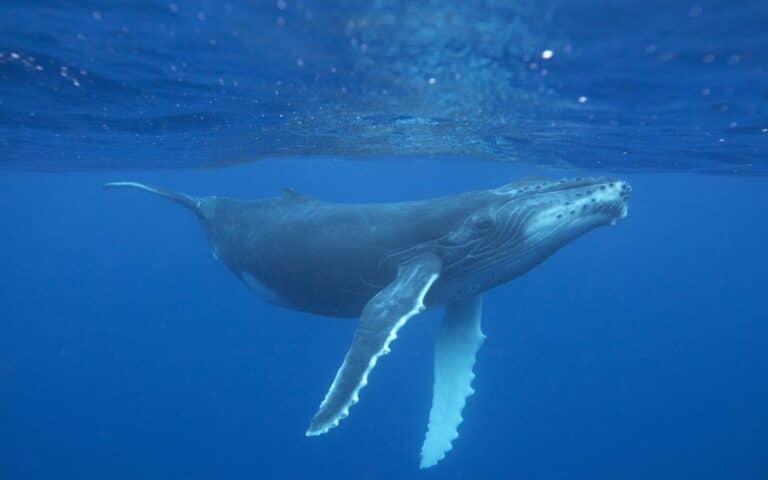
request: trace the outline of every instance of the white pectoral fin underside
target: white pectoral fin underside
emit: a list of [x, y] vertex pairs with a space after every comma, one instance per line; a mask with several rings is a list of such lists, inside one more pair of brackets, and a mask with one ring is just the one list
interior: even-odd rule
[[435, 343], [433, 399], [426, 436], [422, 447], [420, 467], [427, 468], [435, 465], [444, 458], [447, 452], [451, 450], [453, 441], [458, 437], [458, 427], [462, 421], [462, 412], [467, 398], [475, 392], [470, 385], [474, 377], [473, 369], [476, 354], [483, 342], [485, 337], [481, 330], [482, 296], [477, 296], [472, 298], [450, 304], [447, 308], [443, 322]]
[[368, 375], [375, 366], [379, 357], [389, 352], [389, 344], [397, 337], [397, 332], [410, 318], [424, 309], [423, 301], [430, 288], [439, 276], [441, 265], [440, 260], [432, 254], [421, 256], [410, 260], [399, 267], [397, 277], [366, 304], [358, 323], [351, 346], [330, 388], [311, 422], [306, 434], [310, 436], [319, 435], [338, 425], [339, 421], [348, 415], [349, 408], [357, 402], [360, 389], [366, 385]]

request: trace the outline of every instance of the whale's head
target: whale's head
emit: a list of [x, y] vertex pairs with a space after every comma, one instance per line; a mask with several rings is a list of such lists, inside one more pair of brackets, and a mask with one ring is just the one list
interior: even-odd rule
[[497, 212], [497, 222], [519, 224], [524, 239], [529, 246], [542, 241], [553, 241], [557, 243], [565, 243], [597, 227], [605, 225], [615, 225], [617, 221], [627, 216], [631, 186], [626, 181], [610, 178], [583, 178], [540, 181], [528, 181], [521, 185], [512, 184], [492, 191], [503, 198]]
[[505, 186], [491, 191], [499, 197], [496, 207], [495, 224], [507, 232], [506, 239], [498, 244], [504, 256], [518, 262], [535, 264], [562, 246], [597, 227], [607, 225], [615, 225], [617, 221], [627, 216], [631, 188], [628, 182], [612, 178], [601, 177], [552, 180], [532, 180]]
[[483, 290], [507, 281], [522, 274], [545, 259], [561, 247], [597, 227], [614, 224], [627, 215], [631, 187], [626, 181], [609, 178], [578, 178], [558, 180], [529, 180], [513, 183], [490, 191], [485, 203], [461, 223], [461, 227], [456, 229], [442, 241], [442, 251], [448, 267], [453, 269], [457, 277], [467, 277], [476, 289]]

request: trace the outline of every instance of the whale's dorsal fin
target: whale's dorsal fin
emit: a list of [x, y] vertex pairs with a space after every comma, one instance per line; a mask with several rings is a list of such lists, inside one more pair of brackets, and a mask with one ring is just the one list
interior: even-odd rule
[[348, 415], [349, 408], [357, 402], [360, 389], [366, 385], [368, 376], [380, 356], [389, 352], [389, 344], [397, 337], [397, 331], [412, 317], [424, 309], [423, 301], [427, 293], [440, 274], [441, 262], [434, 254], [425, 254], [409, 260], [400, 265], [396, 278], [369, 301], [364, 308], [355, 331], [352, 343], [326, 395], [306, 432], [308, 437], [322, 434], [338, 425], [339, 421]]
[[447, 306], [443, 322], [435, 342], [433, 398], [426, 435], [422, 448], [420, 467], [427, 468], [435, 465], [451, 450], [453, 441], [458, 437], [458, 427], [462, 421], [462, 411], [468, 397], [474, 393], [471, 383], [474, 378], [473, 368], [476, 354], [483, 342], [485, 337], [481, 330], [482, 297], [475, 297], [451, 303]]

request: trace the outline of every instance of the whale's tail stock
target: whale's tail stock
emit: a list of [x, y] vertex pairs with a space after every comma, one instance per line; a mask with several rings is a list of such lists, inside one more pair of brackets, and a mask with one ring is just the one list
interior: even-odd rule
[[199, 216], [201, 215], [200, 208], [200, 200], [185, 194], [170, 191], [135, 182], [120, 181], [118, 182], [110, 182], [103, 185], [104, 189], [107, 190], [115, 188], [129, 188], [141, 190], [163, 197], [187, 208]]

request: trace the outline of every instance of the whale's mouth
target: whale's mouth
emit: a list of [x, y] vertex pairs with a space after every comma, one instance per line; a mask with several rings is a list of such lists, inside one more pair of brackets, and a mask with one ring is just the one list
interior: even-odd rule
[[619, 210], [619, 213], [617, 217], [613, 219], [610, 223], [611, 226], [615, 226], [618, 220], [620, 220], [626, 218], [628, 214], [628, 196], [623, 202]]
[[619, 183], [618, 199], [613, 201], [615, 202], [617, 214], [609, 223], [611, 226], [615, 226], [618, 220], [626, 218], [628, 214], [628, 204], [632, 189], [630, 183], [621, 180]]

